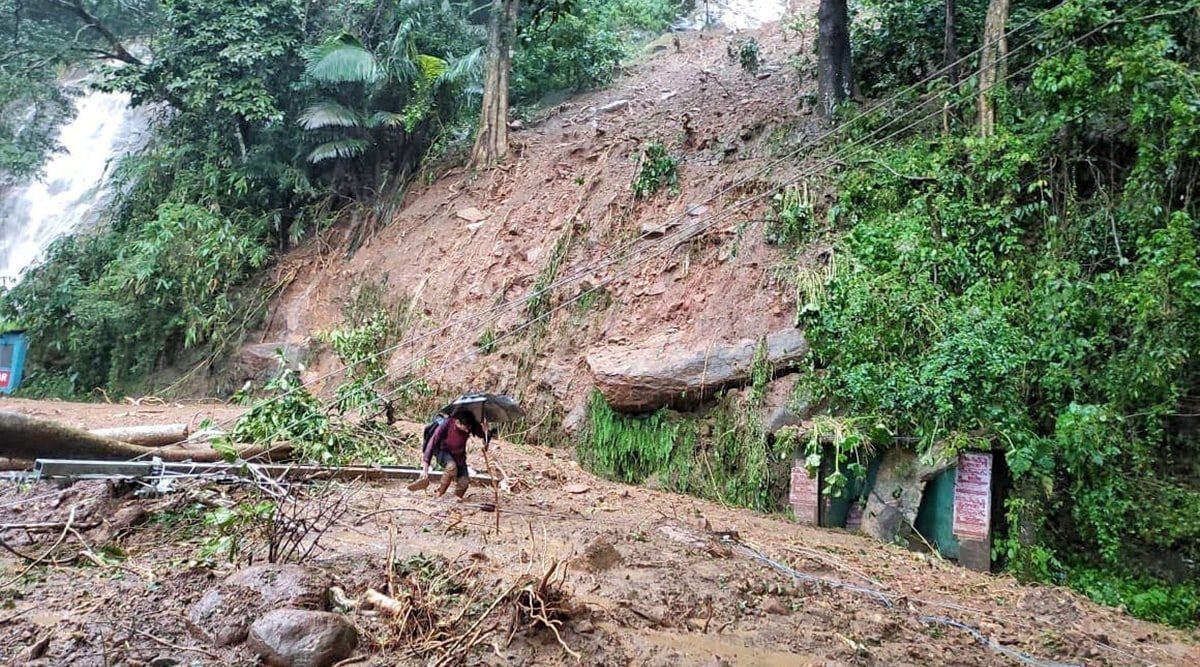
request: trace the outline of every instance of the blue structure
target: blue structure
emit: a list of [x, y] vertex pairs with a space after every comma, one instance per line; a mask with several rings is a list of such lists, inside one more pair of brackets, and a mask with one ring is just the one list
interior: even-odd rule
[[24, 331], [8, 331], [0, 334], [0, 394], [9, 394], [17, 389], [22, 378], [24, 361], [28, 344]]

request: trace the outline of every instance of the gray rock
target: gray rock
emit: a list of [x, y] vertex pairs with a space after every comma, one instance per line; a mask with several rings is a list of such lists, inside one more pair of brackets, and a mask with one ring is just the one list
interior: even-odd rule
[[[630, 412], [652, 411], [664, 406], [687, 408], [720, 390], [745, 385], [749, 380], [758, 341], [747, 339], [731, 344], [703, 348], [679, 349], [669, 337], [660, 336], [649, 339], [639, 348], [603, 348], [587, 355], [587, 362], [595, 385], [614, 410]], [[766, 336], [768, 361], [776, 374], [794, 368], [806, 357], [808, 346], [802, 332], [796, 329], [787, 329]]]
[[781, 428], [785, 426], [794, 426], [802, 423], [801, 418], [793, 413], [787, 407], [779, 407], [774, 410], [763, 420], [763, 432], [766, 434], [774, 434]]
[[589, 409], [585, 402], [574, 406], [563, 419], [562, 428], [565, 433], [572, 436], [585, 426], [589, 417]]
[[296, 565], [261, 565], [247, 568], [230, 575], [225, 581], [208, 591], [189, 611], [188, 619], [210, 637], [217, 646], [228, 646], [243, 642], [253, 619], [270, 609], [282, 606], [309, 609], [326, 609], [328, 590], [333, 581], [325, 574]]
[[299, 369], [309, 354], [308, 347], [299, 344], [279, 341], [244, 345], [235, 362], [235, 368], [240, 379], [258, 382], [265, 382], [277, 376], [282, 365], [290, 369]]
[[610, 113], [628, 108], [630, 104], [630, 100], [626, 99], [618, 99], [599, 107], [598, 111], [602, 113]]
[[904, 448], [891, 448], [884, 453], [877, 475], [873, 491], [868, 499], [861, 526], [862, 531], [884, 542], [904, 544], [910, 535], [919, 508], [925, 485], [921, 478], [922, 469], [918, 462], [916, 453]]
[[358, 645], [358, 634], [353, 625], [342, 615], [328, 612], [297, 609], [276, 609], [257, 619], [250, 628], [247, 646], [261, 657], [266, 664], [278, 667], [328, 667], [350, 656]]

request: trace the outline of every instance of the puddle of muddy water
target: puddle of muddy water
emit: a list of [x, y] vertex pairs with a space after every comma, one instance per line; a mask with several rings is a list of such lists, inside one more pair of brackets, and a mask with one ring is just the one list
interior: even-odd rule
[[806, 657], [797, 654], [757, 648], [752, 645], [755, 640], [755, 635], [751, 633], [699, 634], [694, 633], [676, 634], [651, 630], [643, 630], [636, 634], [646, 637], [655, 645], [670, 647], [688, 658], [683, 664], [700, 664], [716, 656], [725, 660], [733, 667], [807, 667], [819, 664]]

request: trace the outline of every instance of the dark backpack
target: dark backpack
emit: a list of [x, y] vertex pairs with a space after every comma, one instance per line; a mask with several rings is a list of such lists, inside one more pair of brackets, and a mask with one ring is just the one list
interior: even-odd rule
[[446, 421], [447, 417], [444, 415], [439, 414], [424, 427], [421, 451], [424, 452], [431, 438], [439, 426]]

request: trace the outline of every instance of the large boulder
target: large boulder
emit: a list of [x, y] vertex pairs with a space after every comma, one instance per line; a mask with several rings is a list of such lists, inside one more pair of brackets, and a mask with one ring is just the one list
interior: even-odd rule
[[356, 629], [344, 616], [328, 612], [297, 609], [276, 609], [256, 620], [250, 627], [247, 646], [258, 654], [266, 664], [276, 667], [329, 667], [350, 656], [358, 644], [358, 635]]
[[250, 623], [264, 612], [279, 607], [289, 607], [322, 610], [327, 607], [328, 591], [333, 582], [326, 574], [297, 565], [258, 565], [233, 573], [217, 586], [208, 590], [205, 594], [189, 611], [189, 620], [209, 636], [216, 645], [225, 646], [237, 644], [245, 640]]
[[[661, 407], [687, 408], [723, 389], [748, 384], [759, 341], [750, 339], [700, 348], [682, 348], [669, 336], [656, 336], [637, 348], [611, 347], [594, 351], [586, 357], [595, 385], [614, 410], [626, 412], [652, 411]], [[774, 374], [795, 368], [807, 355], [808, 346], [802, 332], [796, 329], [787, 329], [766, 336], [767, 358]]]

